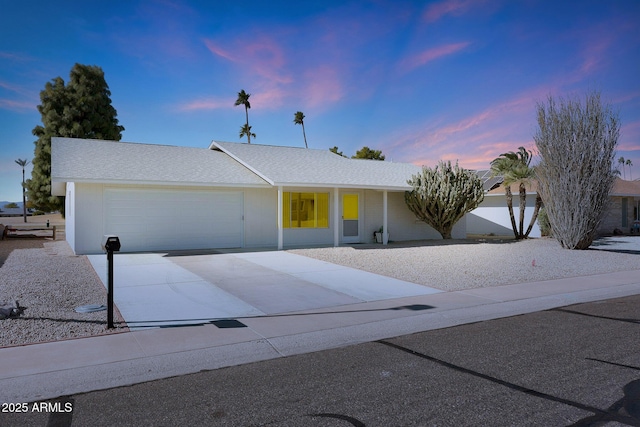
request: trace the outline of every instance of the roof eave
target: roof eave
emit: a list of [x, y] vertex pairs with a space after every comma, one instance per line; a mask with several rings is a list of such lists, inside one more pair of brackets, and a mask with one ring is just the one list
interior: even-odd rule
[[275, 185], [273, 180], [268, 177], [247, 163], [237, 156], [225, 149], [214, 140], [213, 139], [209, 147], [210, 150], [217, 149], [221, 151], [226, 154], [264, 180], [270, 184]]
[[276, 182], [272, 185], [276, 187], [282, 186], [283, 187], [295, 187], [318, 188], [328, 188], [351, 189], [359, 189], [383, 191], [409, 191], [413, 188], [409, 186], [395, 186], [373, 185], [346, 184], [326, 183], [291, 182], [290, 182]]
[[76, 183], [91, 184], [120, 185], [138, 185], [167, 186], [180, 187], [184, 186], [189, 187], [205, 187], [236, 188], [271, 188], [272, 186], [267, 183], [262, 184], [254, 183], [215, 183], [211, 182], [165, 181], [137, 180], [98, 179], [82, 178], [72, 178], [52, 177], [52, 183], [67, 183], [72, 182]]

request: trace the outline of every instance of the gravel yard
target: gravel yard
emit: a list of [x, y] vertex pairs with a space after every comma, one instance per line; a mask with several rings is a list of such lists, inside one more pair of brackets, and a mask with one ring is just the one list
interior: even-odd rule
[[20, 317], [0, 320], [0, 346], [9, 346], [57, 340], [124, 331], [128, 330], [119, 313], [114, 312], [115, 329], [107, 330], [106, 325], [107, 312], [79, 313], [75, 312], [76, 307], [89, 304], [106, 304], [106, 289], [93, 270], [86, 257], [74, 255], [65, 241], [37, 238], [13, 238], [0, 241], [0, 301], [12, 302], [16, 300], [27, 309]]
[[562, 249], [555, 239], [547, 238], [520, 241], [510, 240], [471, 240], [403, 242], [393, 243], [386, 247], [379, 245], [355, 245], [346, 247], [290, 250], [290, 252], [403, 280], [412, 282], [447, 291], [538, 281], [626, 270], [640, 270], [640, 237], [629, 237], [619, 241], [610, 240], [596, 247], [612, 249], [624, 242], [624, 249], [620, 252], [599, 250], [573, 251]]

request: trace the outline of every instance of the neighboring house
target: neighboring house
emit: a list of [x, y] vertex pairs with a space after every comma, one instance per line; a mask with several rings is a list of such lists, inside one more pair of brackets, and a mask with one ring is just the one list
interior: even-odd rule
[[[118, 234], [124, 252], [187, 249], [282, 247], [372, 242], [374, 232], [384, 225], [393, 241], [442, 238], [433, 228], [415, 218], [404, 202], [404, 192], [410, 189], [407, 180], [422, 169], [412, 164], [367, 160], [347, 159], [325, 150], [213, 141], [208, 149], [66, 138], [52, 138], [52, 195], [66, 196], [66, 239], [76, 254], [100, 253], [103, 234]], [[464, 217], [453, 229], [453, 238], [466, 238]]]
[[[503, 180], [499, 177], [495, 177], [493, 181], [486, 181], [485, 189], [489, 190], [485, 195], [483, 202], [466, 216], [466, 227], [468, 235], [489, 235], [509, 237], [514, 237], [514, 233], [512, 227], [506, 199], [504, 186], [499, 183]], [[531, 184], [526, 186], [527, 191], [524, 224], [524, 231], [528, 228], [534, 211], [535, 205], [537, 186], [537, 182], [533, 181]], [[517, 225], [519, 225], [520, 207], [519, 184], [515, 183], [511, 185], [511, 189], [513, 196], [513, 203], [514, 215]], [[528, 237], [541, 237], [541, 232], [537, 220]]]
[[640, 219], [639, 215], [640, 205], [640, 181], [629, 181], [617, 178], [610, 194], [610, 203], [606, 213], [598, 229], [598, 234], [603, 235], [613, 235], [616, 228], [626, 234], [638, 231], [633, 230], [634, 222]]
[[[628, 181], [617, 178], [610, 194], [610, 202], [605, 215], [598, 229], [598, 235], [613, 235], [616, 228], [626, 234], [636, 232], [633, 228], [635, 221], [640, 221], [640, 181]], [[478, 208], [468, 214], [466, 227], [468, 235], [478, 235], [513, 236], [512, 228], [506, 203], [504, 187], [500, 185], [486, 193], [485, 198]], [[527, 192], [525, 216], [525, 231], [528, 226], [534, 211], [537, 187], [535, 179], [527, 188]], [[517, 224], [519, 220], [519, 192], [518, 184], [513, 184], [511, 188], [513, 196], [514, 215]], [[529, 237], [540, 237], [541, 235], [537, 220]]]

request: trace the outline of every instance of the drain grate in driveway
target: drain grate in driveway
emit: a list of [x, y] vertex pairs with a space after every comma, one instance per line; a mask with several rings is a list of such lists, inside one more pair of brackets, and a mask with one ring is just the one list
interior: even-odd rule
[[230, 319], [226, 320], [221, 320], [211, 321], [210, 323], [214, 324], [216, 327], [221, 328], [242, 328], [247, 327], [246, 325], [237, 320], [233, 319]]

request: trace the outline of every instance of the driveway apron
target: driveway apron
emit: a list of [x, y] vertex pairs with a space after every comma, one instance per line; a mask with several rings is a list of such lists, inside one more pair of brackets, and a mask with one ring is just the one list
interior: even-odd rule
[[[139, 253], [114, 255], [114, 303], [131, 329], [199, 324], [222, 319], [234, 319], [325, 308], [358, 303], [438, 293], [440, 290], [314, 259], [282, 251], [225, 253], [195, 255], [187, 253]], [[106, 255], [89, 255], [88, 259], [105, 286], [107, 282]]]

